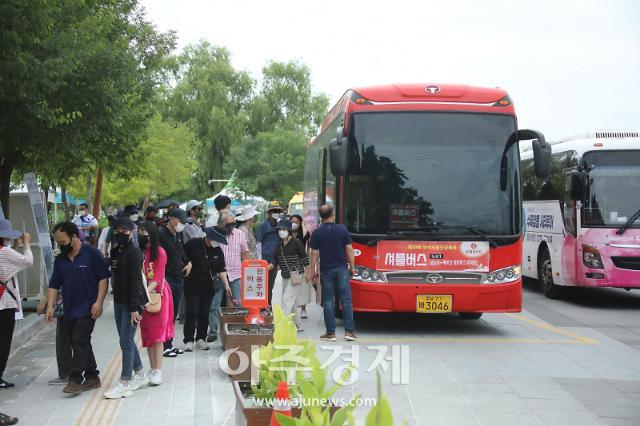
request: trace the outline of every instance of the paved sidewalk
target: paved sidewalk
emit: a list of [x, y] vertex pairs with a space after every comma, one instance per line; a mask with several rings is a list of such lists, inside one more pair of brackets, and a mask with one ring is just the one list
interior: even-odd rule
[[[339, 325], [337, 343], [318, 342], [320, 358], [327, 360], [333, 347], [343, 352], [334, 367], [348, 364], [348, 353], [356, 351], [360, 366], [360, 379], [355, 385], [343, 388], [337, 396], [350, 397], [358, 392], [364, 397], [375, 397], [375, 373], [366, 371], [376, 358], [376, 348], [388, 345], [407, 345], [409, 353], [409, 383], [402, 385], [391, 385], [393, 361], [384, 376], [385, 387], [398, 425], [403, 419], [412, 425], [637, 425], [640, 417], [640, 353], [636, 348], [625, 344], [595, 329], [584, 326], [557, 327], [526, 311], [515, 315], [494, 314], [477, 321], [465, 321], [451, 315], [426, 316], [406, 315], [362, 315], [357, 317], [358, 345], [343, 341]], [[210, 351], [199, 351], [164, 360], [164, 384], [160, 387], [140, 389], [132, 398], [116, 401], [103, 400], [102, 393], [120, 374], [120, 357], [111, 303], [97, 324], [93, 342], [103, 382], [102, 389], [76, 397], [64, 396], [61, 387], [50, 387], [45, 383], [56, 375], [54, 344], [55, 327], [49, 327], [13, 354], [5, 378], [16, 382], [16, 389], [0, 392], [0, 411], [19, 416], [21, 425], [235, 425], [234, 399], [230, 380], [218, 369], [217, 360], [222, 351], [218, 341]], [[308, 308], [309, 314], [302, 336], [316, 339], [323, 331], [321, 308], [315, 305]], [[358, 424], [364, 424], [367, 408], [358, 408]], [[182, 327], [178, 325], [177, 334], [182, 336]]]

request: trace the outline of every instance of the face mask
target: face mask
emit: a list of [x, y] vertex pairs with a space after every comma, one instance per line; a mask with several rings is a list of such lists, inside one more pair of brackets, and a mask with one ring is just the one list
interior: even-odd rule
[[271, 213], [271, 215], [272, 219], [277, 220], [281, 217], [281, 214], [279, 213]]
[[130, 235], [120, 233], [114, 235], [115, 240], [119, 246], [126, 246], [130, 241]]
[[182, 232], [184, 229], [185, 225], [181, 223], [179, 223], [176, 227], [175, 225], [176, 232]]
[[141, 250], [145, 250], [147, 245], [149, 242], [149, 236], [147, 235], [138, 235], [139, 248], [140, 246]]
[[215, 241], [211, 241], [211, 246], [212, 248], [216, 248], [220, 247], [220, 243]]
[[292, 227], [293, 231], [295, 231], [299, 230], [300, 226], [298, 223], [292, 223]]
[[2, 244], [6, 247], [10, 247], [12, 244], [12, 240], [6, 239], [2, 241]]
[[66, 256], [72, 252], [73, 248], [71, 243], [65, 245], [59, 244], [59, 248], [62, 255]]
[[87, 216], [88, 214], [89, 213], [85, 210], [83, 210], [79, 212], [79, 215], [83, 217]]
[[139, 216], [138, 214], [135, 214], [130, 216], [130, 220], [133, 222], [136, 222], [138, 220]]
[[225, 228], [226, 232], [227, 235], [231, 235], [231, 234], [235, 228], [235, 224], [233, 223], [229, 224], [225, 224]]
[[282, 230], [278, 231], [278, 233], [281, 239], [283, 239], [289, 236], [289, 234], [287, 230]]

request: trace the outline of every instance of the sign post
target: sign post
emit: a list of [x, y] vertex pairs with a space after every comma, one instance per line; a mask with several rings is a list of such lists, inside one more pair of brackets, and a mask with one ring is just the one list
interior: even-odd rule
[[248, 309], [249, 313], [245, 318], [245, 323], [250, 324], [262, 324], [265, 322], [260, 310], [268, 305], [268, 273], [268, 263], [263, 260], [246, 260], [242, 262], [242, 305]]

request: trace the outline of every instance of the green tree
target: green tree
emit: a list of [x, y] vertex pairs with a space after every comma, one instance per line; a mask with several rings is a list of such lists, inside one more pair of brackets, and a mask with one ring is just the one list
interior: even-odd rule
[[211, 190], [210, 180], [227, 177], [233, 169], [226, 168], [225, 163], [232, 146], [241, 143], [245, 133], [246, 123], [245, 107], [249, 100], [252, 92], [253, 82], [247, 73], [235, 70], [230, 61], [230, 52], [225, 48], [213, 46], [204, 40], [195, 45], [188, 46], [178, 58], [179, 70], [176, 77], [177, 85], [167, 99], [166, 113], [171, 119], [188, 124], [194, 130], [198, 140], [195, 151], [198, 164], [196, 172], [195, 183], [200, 191], [207, 192]]
[[65, 2], [10, 0], [0, 5], [0, 39], [3, 46], [0, 67], [0, 155], [2, 167], [0, 178], [0, 196], [5, 212], [9, 210], [9, 183], [13, 172], [36, 171], [46, 183], [64, 185], [77, 175], [85, 175], [99, 164], [110, 165], [109, 172], [124, 175], [139, 172], [140, 156], [139, 146], [148, 120], [153, 114], [151, 101], [158, 86], [166, 80], [166, 61], [175, 44], [175, 34], [157, 32], [137, 7], [137, 0], [70, 0]]
[[260, 195], [269, 200], [287, 201], [293, 193], [300, 191], [303, 178], [306, 136], [298, 131], [282, 129], [277, 129], [270, 132], [261, 133], [254, 137], [248, 138], [246, 142], [232, 147], [232, 158], [230, 166], [237, 171], [238, 178], [240, 185], [246, 192]]

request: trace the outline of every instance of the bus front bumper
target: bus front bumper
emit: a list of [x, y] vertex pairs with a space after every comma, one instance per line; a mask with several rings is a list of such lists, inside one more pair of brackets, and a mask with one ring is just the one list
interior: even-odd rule
[[354, 311], [361, 312], [416, 312], [418, 295], [452, 295], [452, 312], [520, 312], [522, 308], [522, 285], [520, 280], [505, 284], [438, 285], [418, 284], [368, 283], [351, 280], [352, 297]]

